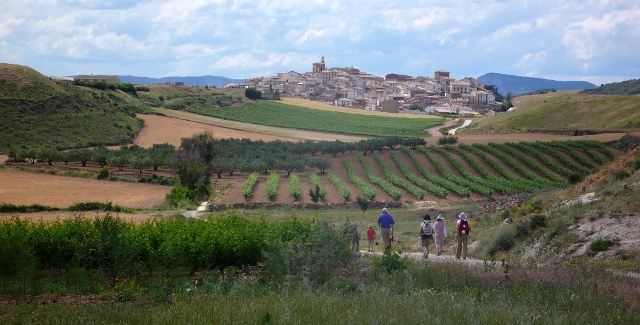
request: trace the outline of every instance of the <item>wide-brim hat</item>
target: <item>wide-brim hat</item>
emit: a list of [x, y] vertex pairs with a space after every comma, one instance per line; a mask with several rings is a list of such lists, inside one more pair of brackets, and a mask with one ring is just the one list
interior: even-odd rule
[[436, 220], [443, 220], [444, 218], [440, 215], [439, 214], [436, 218]]
[[387, 209], [386, 207], [381, 210], [383, 211], [388, 211], [388, 207]]

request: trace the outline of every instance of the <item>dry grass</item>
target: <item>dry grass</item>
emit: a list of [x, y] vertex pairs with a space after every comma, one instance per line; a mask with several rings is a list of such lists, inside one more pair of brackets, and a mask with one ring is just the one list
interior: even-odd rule
[[579, 90], [563, 90], [565, 91], [560, 91], [544, 94], [540, 94], [520, 96], [513, 98], [512, 102], [514, 106], [518, 107], [524, 104], [528, 103], [532, 103], [546, 100], [550, 98], [557, 97], [565, 95], [577, 95], [579, 92]]
[[8, 203], [16, 205], [25, 205], [38, 204], [53, 207], [65, 208], [76, 203], [92, 201], [107, 202], [127, 207], [138, 208], [148, 208], [164, 203], [165, 195], [172, 189], [166, 186], [132, 183], [113, 182], [67, 177], [56, 176], [45, 174], [38, 174], [8, 170], [0, 170], [0, 203]]

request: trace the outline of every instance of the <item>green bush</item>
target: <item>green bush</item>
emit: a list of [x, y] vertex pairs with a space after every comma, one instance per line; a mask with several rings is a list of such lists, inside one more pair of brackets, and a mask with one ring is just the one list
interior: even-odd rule
[[611, 247], [617, 244], [617, 241], [605, 239], [599, 239], [591, 242], [589, 246], [589, 250], [592, 255], [595, 255], [596, 253], [608, 250]]
[[529, 226], [531, 229], [533, 231], [539, 228], [543, 228], [547, 227], [546, 219], [545, 215], [537, 214], [530, 217], [529, 222]]
[[485, 245], [485, 250], [490, 256], [494, 256], [497, 253], [501, 251], [508, 251], [515, 246], [516, 230], [512, 226], [501, 227], [498, 231], [496, 231], [493, 237], [491, 237]]
[[109, 168], [103, 167], [98, 171], [97, 178], [98, 179], [100, 180], [109, 179], [110, 173], [108, 169]]
[[2, 203], [4, 204], [0, 204], [0, 213], [12, 213], [17, 212], [26, 213], [46, 211], [54, 211], [61, 210], [58, 208], [50, 207], [37, 204], [27, 205], [20, 205], [6, 204]]
[[194, 198], [195, 200], [194, 193], [184, 186], [177, 184], [172, 189], [166, 196], [165, 198], [168, 204], [175, 207], [189, 206], [195, 203]]
[[458, 138], [454, 136], [444, 136], [438, 139], [438, 144], [441, 145], [450, 145], [455, 144], [458, 142]]
[[571, 173], [568, 178], [570, 183], [572, 184], [576, 184], [583, 180], [583, 176], [577, 173]]
[[71, 205], [68, 209], [70, 211], [104, 211], [119, 212], [123, 212], [128, 209], [118, 205], [113, 205], [112, 202], [102, 203], [104, 202], [82, 202]]
[[409, 259], [403, 258], [400, 253], [386, 250], [381, 258], [374, 259], [373, 264], [373, 268], [374, 274], [379, 275], [383, 273], [389, 274], [407, 269], [411, 262]]
[[290, 276], [307, 278], [315, 283], [323, 283], [335, 277], [337, 273], [350, 265], [355, 257], [349, 246], [352, 236], [353, 224], [347, 223], [337, 226], [325, 221], [317, 221], [312, 224], [305, 236], [297, 236], [290, 242], [280, 241], [271, 246], [263, 252], [264, 256], [263, 270], [265, 278], [271, 281]]

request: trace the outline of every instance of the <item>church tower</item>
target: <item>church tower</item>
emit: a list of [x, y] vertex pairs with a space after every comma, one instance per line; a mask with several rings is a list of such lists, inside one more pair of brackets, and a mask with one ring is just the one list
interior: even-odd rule
[[313, 63], [312, 68], [312, 72], [314, 73], [318, 73], [324, 71], [326, 67], [325, 64], [325, 60], [323, 55], [320, 62]]

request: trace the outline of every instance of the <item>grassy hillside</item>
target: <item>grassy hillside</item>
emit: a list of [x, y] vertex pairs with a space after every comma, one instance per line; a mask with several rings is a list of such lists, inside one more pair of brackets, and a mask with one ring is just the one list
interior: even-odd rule
[[46, 146], [64, 148], [122, 144], [131, 142], [142, 127], [142, 122], [134, 117], [139, 108], [118, 91], [100, 91], [83, 87], [57, 84], [31, 68], [17, 65], [0, 64], [0, 137], [0, 152], [7, 152], [10, 146], [22, 147], [27, 146]]
[[538, 129], [557, 130], [628, 128], [640, 127], [640, 97], [620, 95], [586, 95], [558, 92], [550, 94], [518, 97], [516, 104], [519, 108], [515, 111], [499, 114], [493, 117], [481, 120], [470, 128], [461, 130], [464, 133], [520, 133]]
[[588, 94], [612, 94], [631, 95], [635, 95], [640, 94], [640, 79], [637, 79], [620, 82], [616, 82], [602, 85], [597, 88], [583, 90], [581, 93]]

